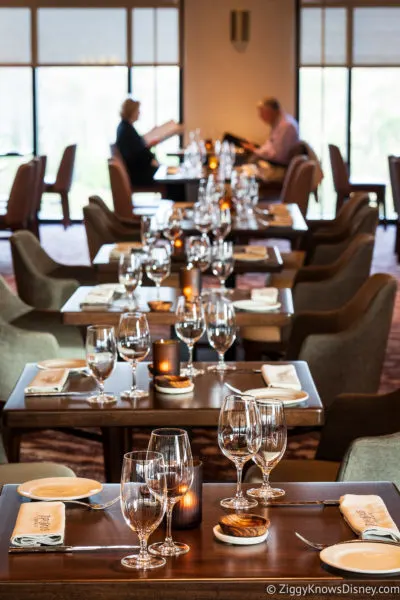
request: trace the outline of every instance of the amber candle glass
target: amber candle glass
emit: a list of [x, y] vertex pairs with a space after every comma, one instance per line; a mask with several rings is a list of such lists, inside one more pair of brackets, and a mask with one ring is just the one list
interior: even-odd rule
[[172, 518], [172, 527], [176, 529], [191, 529], [199, 526], [202, 520], [202, 494], [203, 472], [203, 464], [200, 460], [194, 459], [193, 462], [193, 482], [189, 490], [175, 506]]
[[165, 340], [161, 339], [153, 342], [153, 373], [155, 376], [160, 375], [180, 375], [180, 355], [179, 342], [176, 340]]
[[191, 269], [185, 267], [180, 270], [180, 287], [182, 291], [183, 296], [188, 300], [190, 300], [201, 295], [201, 273], [200, 269], [196, 268], [189, 268]]

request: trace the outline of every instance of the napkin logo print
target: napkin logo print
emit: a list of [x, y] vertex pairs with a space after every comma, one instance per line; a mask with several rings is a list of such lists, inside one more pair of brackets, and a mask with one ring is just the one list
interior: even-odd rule
[[361, 509], [357, 509], [356, 511], [357, 515], [361, 518], [366, 526], [377, 526], [378, 522], [374, 514]]
[[46, 515], [42, 514], [36, 514], [34, 517], [33, 521], [35, 528], [39, 529], [40, 532], [47, 532], [50, 530], [51, 526], [51, 515], [47, 514]]

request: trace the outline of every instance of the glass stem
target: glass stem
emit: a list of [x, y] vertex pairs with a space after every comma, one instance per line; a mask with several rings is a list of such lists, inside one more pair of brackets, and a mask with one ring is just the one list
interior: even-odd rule
[[172, 531], [172, 514], [174, 505], [169, 502], [168, 502], [167, 506], [166, 519], [166, 536], [165, 541], [164, 543], [169, 546], [173, 546]]
[[189, 374], [192, 374], [193, 368], [193, 345], [190, 345], [188, 344], [189, 357], [187, 365], [188, 370]]
[[132, 381], [131, 392], [134, 393], [135, 393], [137, 389], [136, 378], [136, 366], [137, 368], [136, 362], [132, 362]]
[[140, 551], [138, 557], [138, 561], [143, 562], [147, 562], [149, 558], [149, 556], [147, 550], [147, 546], [148, 540], [147, 542], [147, 537], [143, 537], [139, 536]]
[[158, 282], [156, 283], [157, 293], [157, 300], [161, 299], [160, 298], [160, 283]]
[[262, 489], [266, 491], [269, 491], [270, 489], [271, 488], [269, 479], [272, 468], [266, 468], [262, 470], [263, 481], [262, 485]]
[[104, 382], [99, 380], [98, 379], [98, 384], [100, 392], [99, 395], [99, 397], [103, 397], [104, 395]]
[[237, 471], [237, 481], [236, 498], [242, 498], [243, 495], [242, 490], [242, 474], [243, 466], [241, 465], [236, 465]]
[[224, 353], [218, 353], [219, 361], [218, 367], [220, 370], [224, 370], [225, 366], [224, 355]]

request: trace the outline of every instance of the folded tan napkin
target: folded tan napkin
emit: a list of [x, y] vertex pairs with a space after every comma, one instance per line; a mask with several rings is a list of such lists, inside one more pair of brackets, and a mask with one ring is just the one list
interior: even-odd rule
[[278, 300], [278, 289], [271, 287], [266, 287], [264, 288], [256, 288], [251, 290], [251, 300], [259, 302], [263, 302], [267, 304], [276, 304]]
[[12, 546], [29, 547], [45, 545], [60, 545], [64, 543], [65, 521], [65, 505], [61, 502], [33, 502], [22, 504], [19, 510], [14, 530], [11, 537]]
[[301, 384], [297, 375], [295, 367], [292, 365], [263, 365], [261, 369], [263, 378], [267, 385], [276, 388], [291, 389], [301, 391]]
[[35, 376], [28, 386], [24, 390], [26, 395], [43, 394], [57, 393], [62, 391], [69, 374], [69, 369], [48, 369], [46, 370], [40, 370]]
[[142, 246], [141, 242], [122, 242], [115, 244], [111, 250], [109, 255], [110, 259], [119, 259], [120, 254], [129, 254], [132, 250], [137, 251], [141, 250], [143, 246]]
[[115, 292], [115, 286], [104, 286], [99, 285], [92, 288], [90, 292], [89, 291], [85, 298], [81, 303], [81, 307], [93, 306], [98, 307], [108, 307], [111, 305]]
[[382, 498], [376, 495], [360, 495], [346, 494], [340, 498], [340, 509], [346, 521], [355, 533], [363, 539], [379, 540], [380, 539], [400, 542], [400, 533], [398, 528], [391, 517]]
[[262, 246], [250, 245], [244, 247], [242, 251], [238, 252], [234, 252], [234, 256], [235, 260], [245, 260], [247, 261], [252, 260], [257, 261], [262, 260], [266, 258], [268, 254], [267, 248]]
[[269, 222], [270, 226], [282, 226], [280, 227], [287, 226], [292, 226], [293, 224], [293, 220], [291, 216], [289, 215], [282, 215], [278, 214], [274, 219]]
[[286, 204], [281, 203], [278, 203], [274, 204], [270, 204], [268, 205], [268, 209], [271, 214], [282, 216], [290, 216], [290, 212]]

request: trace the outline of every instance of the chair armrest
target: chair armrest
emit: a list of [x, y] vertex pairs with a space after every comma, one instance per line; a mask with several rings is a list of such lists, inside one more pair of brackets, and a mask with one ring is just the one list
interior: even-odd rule
[[48, 274], [51, 277], [58, 279], [73, 279], [78, 281], [82, 285], [92, 285], [97, 284], [96, 272], [93, 266], [85, 265], [59, 265], [55, 270]]
[[294, 285], [294, 289], [297, 284], [304, 282], [317, 282], [326, 280], [330, 274], [330, 265], [308, 265], [310, 266], [305, 266], [298, 270], [295, 278]]
[[333, 311], [315, 312], [312, 311], [295, 314], [292, 321], [292, 326], [286, 352], [286, 360], [294, 360], [298, 359], [303, 343], [310, 335], [319, 334], [335, 333], [340, 330], [338, 311]]

